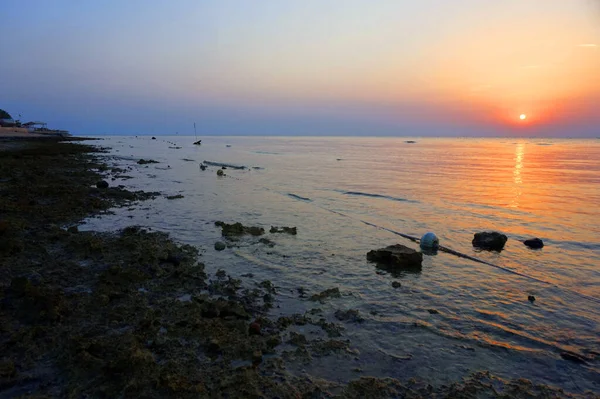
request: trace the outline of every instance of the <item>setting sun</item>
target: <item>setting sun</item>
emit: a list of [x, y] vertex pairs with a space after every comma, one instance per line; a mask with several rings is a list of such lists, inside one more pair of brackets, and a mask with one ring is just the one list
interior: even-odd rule
[[519, 116], [520, 120], [524, 120], [528, 117], [527, 116], [526, 114], [522, 114]]

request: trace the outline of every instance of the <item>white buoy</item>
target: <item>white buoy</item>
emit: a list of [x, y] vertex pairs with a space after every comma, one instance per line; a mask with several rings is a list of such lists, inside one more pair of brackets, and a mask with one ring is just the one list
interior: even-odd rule
[[422, 237], [420, 241], [420, 247], [423, 249], [437, 249], [439, 246], [439, 240], [437, 236], [433, 233], [431, 232], [426, 232]]

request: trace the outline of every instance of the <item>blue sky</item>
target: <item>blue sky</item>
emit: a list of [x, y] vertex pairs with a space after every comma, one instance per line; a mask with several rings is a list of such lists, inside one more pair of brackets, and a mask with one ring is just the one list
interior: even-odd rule
[[[78, 134], [192, 134], [195, 121], [200, 134], [247, 135], [486, 135], [597, 136], [598, 117], [595, 106], [600, 98], [600, 9], [591, 0], [483, 0], [361, 1], [357, 0], [253, 1], [131, 0], [125, 1], [3, 0], [0, 30], [1, 78], [0, 107], [25, 120], [45, 120], [52, 127], [68, 129]], [[528, 114], [525, 123], [519, 122], [519, 114]]]

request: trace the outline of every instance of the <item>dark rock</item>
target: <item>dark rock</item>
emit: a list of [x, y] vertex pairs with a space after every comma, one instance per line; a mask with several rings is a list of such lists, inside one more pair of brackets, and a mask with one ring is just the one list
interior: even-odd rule
[[331, 288], [324, 291], [318, 294], [312, 295], [310, 298], [311, 301], [318, 301], [323, 302], [325, 299], [330, 298], [337, 298], [342, 297], [340, 293], [339, 288], [335, 287], [336, 288]]
[[349, 321], [357, 323], [360, 323], [364, 321], [364, 318], [361, 316], [359, 311], [354, 309], [350, 309], [345, 311], [339, 310], [337, 310], [334, 315], [338, 320], [343, 321]]
[[507, 240], [508, 239], [506, 235], [496, 232], [481, 232], [475, 234], [472, 242], [472, 246], [484, 249], [491, 250], [501, 251], [504, 247]]
[[101, 189], [105, 189], [109, 187], [109, 183], [107, 181], [103, 180], [96, 182], [96, 187]]
[[295, 227], [281, 227], [271, 226], [270, 233], [286, 233], [292, 235], [297, 235], [297, 228]]
[[259, 238], [259, 243], [261, 243], [270, 247], [274, 247], [275, 245], [276, 244], [272, 241], [266, 238], [261, 238], [260, 240]]
[[176, 194], [178, 195], [167, 196], [166, 198], [169, 200], [184, 198], [184, 196], [180, 194]]
[[202, 171], [206, 170], [206, 166], [201, 164], [200, 167], [200, 168]]
[[168, 255], [166, 258], [160, 260], [163, 261], [161, 262], [173, 264], [174, 266], [178, 266], [180, 265], [182, 261], [182, 257], [177, 255], [169, 254]]
[[400, 244], [396, 244], [377, 250], [372, 250], [367, 253], [367, 260], [381, 264], [385, 264], [393, 268], [417, 269], [421, 270], [423, 257], [422, 253], [416, 251], [410, 248]]
[[540, 249], [544, 247], [544, 244], [542, 240], [538, 238], [532, 238], [534, 239], [529, 239], [524, 241], [523, 243], [528, 247], [534, 249]]
[[253, 321], [255, 322], [250, 323], [249, 328], [249, 335], [261, 335], [261, 326], [257, 321]]
[[583, 364], [587, 363], [587, 359], [581, 355], [580, 355], [576, 353], [567, 351], [564, 351], [560, 353], [560, 355], [563, 359], [571, 361], [576, 363]]
[[75, 234], [79, 232], [78, 227], [76, 226], [71, 226], [66, 230], [70, 233]]
[[401, 283], [397, 281], [393, 281], [391, 285], [392, 285], [393, 288], [399, 288], [401, 287]]
[[427, 311], [431, 314], [439, 314], [439, 311], [435, 309], [427, 309]]
[[536, 300], [535, 296], [531, 295], [530, 296], [529, 294], [528, 299], [530, 302], [534, 302]]
[[217, 176], [221, 176], [221, 177], [225, 175], [222, 169], [218, 169], [220, 170], [217, 170]]
[[156, 140], [156, 137], [153, 137], [150, 139], [155, 140]]
[[226, 249], [226, 244], [220, 241], [219, 241], [214, 244], [214, 246], [215, 250], [220, 251]]
[[154, 160], [148, 159], [150, 160], [140, 159], [141, 160], [137, 161], [137, 164], [143, 165], [145, 164], [149, 164], [160, 163]]
[[308, 342], [308, 341], [305, 335], [297, 333], [291, 330], [290, 334], [290, 338], [287, 343], [293, 344], [292, 345], [300, 347], [304, 347]]
[[240, 236], [245, 234], [249, 234], [254, 236], [258, 236], [264, 234], [264, 229], [260, 227], [251, 227], [245, 226], [238, 222], [233, 224], [228, 224], [221, 221], [218, 221], [214, 224], [222, 228], [222, 235], [226, 237]]

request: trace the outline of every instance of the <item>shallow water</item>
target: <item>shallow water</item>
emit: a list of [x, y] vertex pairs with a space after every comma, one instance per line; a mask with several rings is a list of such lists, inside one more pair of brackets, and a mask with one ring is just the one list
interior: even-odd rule
[[[488, 370], [503, 377], [522, 377], [564, 388], [570, 392], [600, 391], [600, 169], [600, 140], [454, 139], [413, 138], [416, 143], [406, 143], [407, 138], [278, 138], [204, 137], [202, 146], [193, 146], [194, 137], [160, 137], [156, 140], [140, 137], [108, 137], [99, 144], [110, 147], [116, 165], [132, 167], [129, 180], [112, 182], [150, 191], [157, 190], [167, 195], [182, 194], [185, 198], [174, 200], [161, 198], [88, 221], [84, 228], [110, 231], [133, 223], [170, 232], [175, 239], [201, 247], [209, 273], [221, 267], [234, 277], [253, 272], [254, 277], [243, 279], [250, 285], [269, 278], [278, 288], [276, 315], [296, 313], [319, 307], [326, 318], [345, 325], [343, 339], [349, 339], [356, 354], [322, 357], [290, 369], [342, 382], [365, 374], [406, 379], [417, 375], [435, 384], [452, 382], [476, 370]], [[436, 232], [442, 245], [493, 264], [478, 263], [441, 252], [434, 256], [425, 256], [422, 272], [390, 274], [365, 261], [367, 251], [399, 242], [417, 249], [418, 245], [393, 233], [398, 232], [418, 237], [428, 231]], [[277, 244], [272, 249], [247, 238], [238, 247], [217, 253], [212, 246], [220, 237], [220, 229], [213, 226], [216, 220], [263, 226], [298, 226], [298, 236], [266, 234]], [[475, 231], [498, 230], [510, 236], [503, 252], [475, 251], [470, 243]], [[340, 287], [342, 298], [329, 300], [323, 305], [298, 297], [297, 287], [304, 287], [310, 295], [332, 287]], [[339, 322], [332, 317], [336, 309], [358, 309], [366, 321], [356, 324]], [[217, 178], [215, 165], [202, 172], [198, 165], [205, 161], [247, 166], [244, 170], [226, 169], [227, 177]], [[589, 358], [588, 364], [576, 364], [559, 356], [565, 349]], [[530, 250], [520, 242], [533, 236], [543, 239], [546, 245], [542, 250]], [[139, 158], [158, 160], [158, 164], [136, 165]], [[403, 286], [395, 290], [390, 282], [399, 281]], [[310, 336], [318, 334], [305, 327], [303, 332]], [[536, 295], [534, 304], [527, 300], [528, 295]]]

